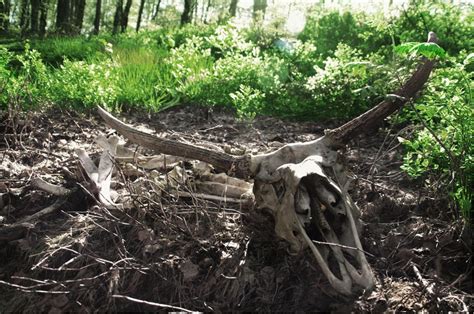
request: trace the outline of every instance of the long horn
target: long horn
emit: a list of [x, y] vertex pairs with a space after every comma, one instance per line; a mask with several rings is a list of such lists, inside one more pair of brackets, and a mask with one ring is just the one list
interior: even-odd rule
[[[434, 66], [435, 62], [434, 60], [426, 60], [419, 66], [413, 74], [405, 83], [402, 87], [395, 92], [395, 97], [382, 101], [376, 106], [341, 126], [335, 129], [325, 131], [325, 136], [331, 140], [334, 146], [340, 146], [345, 144], [353, 138], [363, 132], [363, 130], [369, 129], [393, 113], [415, 97], [422, 88], [428, 79], [431, 72]], [[436, 33], [430, 32], [428, 36], [428, 43], [436, 43], [437, 41]]]
[[250, 155], [237, 156], [215, 151], [190, 144], [162, 138], [140, 131], [133, 127], [119, 120], [98, 105], [98, 113], [110, 127], [116, 130], [125, 137], [134, 143], [161, 153], [166, 154], [203, 161], [209, 163], [219, 170], [224, 171], [229, 174], [232, 174], [238, 177], [247, 178], [250, 173]]

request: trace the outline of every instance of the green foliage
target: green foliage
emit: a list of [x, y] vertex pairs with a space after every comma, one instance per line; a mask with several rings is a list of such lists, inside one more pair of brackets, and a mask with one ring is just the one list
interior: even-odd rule
[[313, 117], [321, 118], [325, 117], [342, 118], [349, 118], [361, 113], [373, 105], [375, 98], [390, 91], [389, 86], [386, 81], [386, 74], [384, 67], [376, 65], [370, 61], [362, 58], [362, 53], [344, 44], [340, 44], [335, 52], [335, 56], [327, 58], [324, 62], [324, 67], [315, 67], [315, 74], [307, 78], [306, 82], [304, 86], [313, 101], [310, 108], [300, 107], [296, 109], [303, 111], [298, 115], [304, 116], [309, 114]]
[[158, 45], [161, 47], [165, 47], [169, 49], [181, 46], [190, 38], [195, 37], [205, 38], [215, 33], [215, 30], [218, 25], [214, 24], [196, 26], [191, 24], [187, 24], [181, 27], [172, 26], [174, 27], [163, 28], [155, 32], [143, 32], [148, 37], [155, 37]]
[[82, 37], [55, 37], [45, 40], [35, 40], [31, 41], [31, 46], [34, 50], [38, 51], [41, 56], [44, 63], [54, 66], [58, 66], [63, 63], [66, 58], [69, 60], [92, 60], [97, 58], [100, 59], [104, 57], [106, 41], [102, 40], [98, 37], [94, 37], [90, 39], [85, 39]]
[[52, 75], [49, 82], [49, 91], [48, 96], [53, 102], [66, 107], [92, 107], [96, 105], [106, 106], [110, 107], [114, 106], [117, 98], [118, 91], [114, 83], [117, 79], [115, 69], [115, 64], [110, 61], [106, 61], [98, 63], [88, 63], [84, 61], [71, 61], [66, 59], [59, 69], [53, 71]]
[[261, 112], [265, 95], [260, 90], [244, 85], [240, 85], [239, 90], [234, 93], [229, 93], [232, 100], [232, 104], [237, 110], [237, 116], [245, 118], [254, 118], [257, 113]]
[[114, 51], [115, 73], [117, 96], [116, 100], [121, 106], [132, 107], [140, 107], [154, 110], [158, 110], [175, 102], [179, 99], [172, 91], [173, 86], [177, 84], [176, 80], [172, 75], [170, 66], [163, 61], [168, 53], [166, 50], [149, 48], [145, 47], [136, 48], [120, 45]]
[[243, 32], [246, 40], [263, 49], [269, 49], [273, 48], [274, 41], [280, 38], [285, 38], [289, 36], [284, 30], [283, 27], [286, 21], [284, 18], [276, 18], [268, 25], [264, 25], [264, 24], [261, 18], [254, 20], [250, 27], [246, 28]]
[[[22, 108], [27, 109], [35, 106], [44, 100], [45, 88], [47, 85], [47, 71], [46, 67], [43, 63], [38, 52], [30, 49], [28, 43], [23, 54], [16, 56], [4, 49], [0, 49], [0, 81], [2, 83], [0, 102], [1, 107], [16, 108], [15, 110]], [[13, 62], [20, 64], [20, 68], [15, 71], [10, 69], [10, 64]]]
[[408, 42], [395, 47], [394, 50], [397, 53], [402, 55], [406, 54], [411, 55], [421, 55], [426, 57], [430, 59], [437, 57], [441, 58], [445, 58], [446, 54], [445, 50], [435, 43], [426, 43]]
[[7, 92], [11, 78], [12, 74], [8, 67], [8, 66], [11, 61], [13, 57], [13, 53], [9, 52], [6, 48], [0, 48], [0, 107], [6, 107], [9, 101], [9, 98]]
[[[463, 50], [470, 50], [474, 45], [474, 12], [472, 4], [456, 5], [452, 4], [447, 1], [435, 0], [411, 0], [407, 8], [402, 8], [400, 14], [389, 18], [378, 15], [367, 15], [363, 13], [354, 13], [347, 11], [326, 11], [317, 6], [310, 14], [304, 29], [298, 36], [300, 40], [313, 43], [317, 48], [317, 53], [323, 59], [334, 54], [339, 43], [346, 44], [361, 51], [365, 54], [376, 53], [389, 57], [390, 51], [389, 47], [398, 42], [424, 42], [429, 31], [435, 31], [440, 40], [439, 45], [449, 53], [454, 55]], [[421, 45], [414, 49], [428, 50]]]
[[[284, 60], [269, 54], [261, 54], [260, 50], [242, 37], [236, 28], [231, 25], [217, 27], [214, 33], [204, 38], [195, 36], [191, 37], [182, 45], [172, 50], [166, 61], [178, 83], [177, 91], [183, 95], [187, 101], [211, 106], [221, 105], [234, 107], [241, 116], [253, 116], [257, 113], [265, 112], [265, 97], [277, 94], [281, 86], [281, 81], [286, 79], [288, 75]], [[244, 101], [245, 96], [250, 98]], [[259, 104], [255, 105], [258, 99]]]
[[472, 188], [474, 184], [474, 112], [472, 100], [473, 72], [468, 72], [467, 68], [473, 60], [472, 53], [461, 62], [457, 62], [452, 58], [447, 61], [450, 66], [439, 69], [435, 72], [422, 98], [418, 100], [411, 110], [405, 113], [405, 118], [420, 123], [422, 128], [409, 140], [401, 139], [407, 151], [402, 168], [413, 177], [424, 176], [426, 184], [435, 189], [447, 189], [460, 208], [465, 218], [471, 217], [472, 213], [471, 203], [473, 199]]
[[376, 18], [360, 13], [354, 13], [347, 11], [343, 12], [335, 11], [326, 11], [316, 8], [309, 16], [304, 29], [298, 36], [300, 40], [313, 43], [315, 45], [317, 52], [323, 60], [329, 56], [333, 56], [339, 44], [343, 43], [354, 48], [357, 48], [365, 54], [378, 51], [384, 46], [391, 44], [391, 39], [389, 33], [381, 31], [376, 25]]
[[408, 7], [402, 10], [399, 18], [395, 18], [390, 22], [394, 32], [401, 42], [424, 42], [429, 31], [434, 31], [438, 35], [439, 41], [439, 45], [445, 49], [449, 54], [455, 55], [464, 50], [468, 50], [474, 48], [474, 39], [472, 35], [474, 32], [474, 12], [472, 4], [455, 5], [447, 1], [435, 0], [411, 0]]
[[290, 66], [294, 67], [294, 71], [297, 73], [300, 73], [305, 76], [310, 76], [315, 74], [315, 65], [322, 65], [322, 63], [317, 52], [316, 46], [310, 42], [304, 42], [297, 40], [294, 45], [294, 49], [291, 55], [286, 55], [290, 62]]
[[[247, 55], [237, 54], [216, 60], [212, 67], [208, 68], [204, 67], [198, 72], [193, 73], [187, 79], [181, 90], [189, 101], [206, 105], [215, 106], [235, 106], [236, 111], [242, 116], [253, 116], [257, 113], [271, 112], [271, 102], [268, 100], [273, 97], [277, 97], [278, 93], [284, 88], [282, 82], [286, 79], [288, 75], [285, 62], [281, 59], [275, 56], [267, 55], [263, 55], [256, 49], [253, 54]], [[242, 99], [246, 95], [250, 96], [247, 103]], [[257, 98], [260, 105], [254, 105]], [[244, 107], [238, 107], [241, 103]], [[261, 110], [256, 111], [257, 107]]]

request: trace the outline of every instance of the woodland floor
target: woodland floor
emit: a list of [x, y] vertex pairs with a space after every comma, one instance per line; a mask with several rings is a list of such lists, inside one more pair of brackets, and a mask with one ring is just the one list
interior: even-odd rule
[[[24, 224], [24, 218], [54, 203], [58, 197], [30, 188], [31, 179], [37, 177], [54, 184], [73, 187], [81, 183], [74, 148], [84, 148], [90, 155], [99, 151], [93, 140], [99, 134], [111, 134], [96, 114], [85, 115], [55, 110], [22, 117], [20, 122], [1, 118], [0, 166], [0, 312], [127, 311], [189, 310], [198, 311], [382, 311], [387, 310], [474, 311], [473, 296], [471, 235], [452, 211], [449, 201], [421, 188], [420, 183], [410, 179], [400, 171], [401, 149], [396, 137], [410, 132], [410, 127], [394, 130], [383, 129], [352, 142], [351, 148], [345, 151], [348, 167], [358, 177], [352, 195], [361, 210], [363, 223], [362, 242], [377, 278], [376, 290], [354, 299], [342, 298], [336, 295], [321, 274], [313, 257], [306, 251], [296, 256], [287, 254], [286, 244], [275, 237], [272, 217], [265, 213], [236, 205], [181, 198], [165, 193], [156, 201], [136, 197], [136, 209], [112, 213], [86, 198], [69, 199], [53, 213]], [[271, 118], [259, 118], [252, 123], [240, 122], [223, 112], [212, 113], [193, 107], [181, 107], [150, 116], [121, 115], [135, 125], [143, 124], [170, 138], [179, 138], [198, 143], [209, 142], [221, 147], [228, 145], [256, 153], [269, 151], [287, 143], [314, 139], [322, 135], [323, 129], [336, 126], [330, 124], [319, 126], [313, 123], [290, 123]], [[22, 224], [12, 239], [11, 225]], [[124, 187], [133, 179], [118, 176]], [[143, 301], [158, 302], [161, 306], [147, 304]]]

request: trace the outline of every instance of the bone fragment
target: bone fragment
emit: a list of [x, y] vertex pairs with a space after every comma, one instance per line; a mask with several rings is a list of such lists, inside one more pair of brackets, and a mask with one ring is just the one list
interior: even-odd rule
[[31, 180], [31, 186], [34, 188], [42, 190], [50, 194], [52, 194], [58, 196], [64, 196], [71, 192], [67, 189], [61, 186], [59, 186], [49, 183], [45, 181], [40, 178], [35, 178]]

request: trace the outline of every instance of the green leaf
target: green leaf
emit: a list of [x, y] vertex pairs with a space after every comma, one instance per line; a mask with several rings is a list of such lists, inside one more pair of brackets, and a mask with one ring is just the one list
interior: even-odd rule
[[464, 65], [467, 65], [474, 61], [474, 53], [470, 53], [465, 59], [463, 62]]
[[446, 51], [437, 44], [435, 43], [426, 43], [412, 42], [408, 42], [395, 47], [394, 50], [397, 53], [402, 55], [406, 54], [417, 55], [421, 55], [431, 59], [436, 58], [434, 57], [445, 58], [446, 56]]

